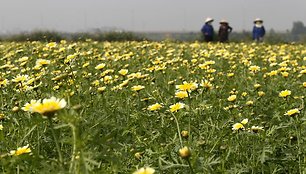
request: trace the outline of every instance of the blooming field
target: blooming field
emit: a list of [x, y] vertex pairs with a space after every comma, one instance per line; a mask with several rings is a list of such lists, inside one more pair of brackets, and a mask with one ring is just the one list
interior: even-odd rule
[[0, 43], [0, 107], [0, 172], [7, 173], [134, 173], [140, 174], [149, 173], [302, 173], [306, 171], [306, 117], [305, 113], [306, 67], [306, 49], [305, 45], [229, 44], [180, 43], [166, 42], [126, 42], [102, 43], [89, 40], [85, 42], [69, 42], [63, 41], [59, 43], [26, 42], [22, 43]]

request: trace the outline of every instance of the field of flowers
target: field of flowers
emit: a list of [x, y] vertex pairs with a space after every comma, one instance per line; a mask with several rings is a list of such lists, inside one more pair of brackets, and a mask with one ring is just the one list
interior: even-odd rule
[[300, 173], [306, 172], [306, 118], [305, 109], [306, 73], [306, 45], [288, 44], [277, 45], [242, 43], [219, 44], [160, 42], [96, 42], [89, 40], [83, 42], [69, 42], [65, 41], [45, 43], [41, 42], [0, 43], [0, 173], [128, 173], [141, 174], [164, 173]]

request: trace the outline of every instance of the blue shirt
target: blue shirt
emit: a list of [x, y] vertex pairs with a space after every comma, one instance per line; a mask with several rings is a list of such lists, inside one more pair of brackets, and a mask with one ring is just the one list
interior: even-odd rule
[[253, 29], [253, 40], [258, 40], [264, 36], [265, 34], [265, 28], [263, 26], [259, 27], [254, 26]]
[[206, 24], [202, 27], [201, 32], [206, 36], [213, 36], [214, 35], [214, 31], [213, 26], [209, 24]]

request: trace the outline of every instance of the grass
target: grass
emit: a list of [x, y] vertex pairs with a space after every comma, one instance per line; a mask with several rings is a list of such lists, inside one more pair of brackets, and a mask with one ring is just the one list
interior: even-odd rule
[[[0, 132], [0, 172], [5, 173], [132, 173], [141, 167], [148, 166], [154, 168], [156, 173], [304, 173], [306, 168], [305, 119], [306, 46], [296, 44], [282, 44], [278, 45], [237, 43], [223, 44], [156, 42], [96, 42], [88, 40], [83, 42], [72, 42], [62, 41], [57, 43], [31, 42], [3, 42], [0, 46], [0, 76], [1, 98], [0, 105], [1, 123], [3, 128]], [[21, 108], [32, 100], [49, 98], [53, 96], [66, 100], [67, 106], [55, 112], [53, 116], [25, 111]], [[32, 152], [15, 155], [9, 152], [28, 145]], [[177, 103], [181, 103], [185, 106], [172, 112], [169, 107]], [[181, 98], [176, 97], [176, 93], [185, 89], [188, 95]], [[162, 107], [155, 110], [147, 109], [157, 102]], [[286, 89], [292, 93], [286, 97], [279, 94]], [[295, 108], [298, 112], [291, 115], [286, 112]], [[242, 126], [238, 130], [233, 130], [236, 123]], [[96, 67], [102, 63], [106, 64], [102, 69]], [[232, 95], [236, 95], [236, 99], [228, 100]], [[139, 84], [143, 89], [133, 89]]]

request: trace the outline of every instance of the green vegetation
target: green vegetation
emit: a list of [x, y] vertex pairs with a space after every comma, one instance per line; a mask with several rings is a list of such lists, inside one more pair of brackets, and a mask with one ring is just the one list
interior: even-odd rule
[[9, 42], [12, 41], [22, 42], [27, 41], [36, 41], [49, 42], [53, 41], [54, 42], [58, 42], [62, 40], [77, 41], [84, 41], [88, 39], [94, 40], [97, 41], [141, 41], [146, 39], [142, 36], [138, 34], [130, 32], [117, 32], [113, 31], [109, 32], [96, 32], [90, 33], [92, 32], [68, 33], [64, 33], [53, 31], [33, 31], [31, 32], [25, 32], [18, 34], [7, 35], [0, 37], [0, 40]]
[[100, 42], [89, 40], [77, 42], [62, 41], [58, 42], [1, 42], [0, 47], [0, 173], [132, 173], [143, 166], [149, 166], [148, 171], [158, 173], [285, 173], [306, 173], [306, 116], [305, 112], [306, 68], [306, 46], [299, 44], [280, 44], [230, 43], [226, 44], [194, 42], [190, 43], [162, 42]]

